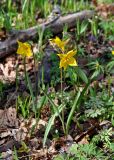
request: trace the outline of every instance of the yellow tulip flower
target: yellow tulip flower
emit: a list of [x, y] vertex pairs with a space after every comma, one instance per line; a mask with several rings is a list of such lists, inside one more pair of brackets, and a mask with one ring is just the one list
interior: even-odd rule
[[17, 53], [18, 54], [22, 55], [24, 57], [28, 57], [32, 56], [32, 52], [30, 44], [26, 43], [27, 42], [23, 43], [19, 41], [16, 42], [18, 42], [18, 46]]
[[63, 41], [58, 37], [54, 38], [56, 39], [50, 39], [51, 44], [54, 44], [57, 45], [63, 52], [65, 48], [66, 43], [67, 45], [68, 40], [64, 41]]
[[69, 66], [77, 66], [77, 63], [74, 57], [73, 57], [76, 53], [76, 51], [72, 50], [67, 53], [65, 54], [57, 54], [60, 58], [60, 66], [58, 67], [62, 68], [63, 67], [65, 71], [68, 65]]
[[114, 49], [112, 52], [112, 55], [114, 55]]

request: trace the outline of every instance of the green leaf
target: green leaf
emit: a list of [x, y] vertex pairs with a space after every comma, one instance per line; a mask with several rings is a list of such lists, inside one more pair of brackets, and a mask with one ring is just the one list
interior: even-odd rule
[[64, 157], [61, 155], [59, 155], [55, 157], [54, 160], [64, 160]]
[[112, 126], [114, 126], [114, 116], [112, 116], [111, 119]]
[[27, 0], [24, 0], [24, 2], [22, 6], [22, 13], [24, 11], [27, 6], [26, 7], [27, 3]]
[[75, 111], [78, 106], [77, 105], [78, 100], [81, 94], [80, 91], [77, 93], [76, 99], [75, 97], [74, 103], [71, 110], [67, 120], [66, 129], [67, 135], [68, 133], [68, 132], [72, 118]]
[[36, 110], [35, 99], [33, 91], [31, 82], [29, 77], [27, 73], [27, 71], [25, 75], [27, 80], [27, 81], [30, 93], [30, 94], [32, 98], [33, 108], [33, 110], [36, 114]]
[[110, 144], [110, 148], [114, 153], [114, 143], [112, 143]]
[[55, 118], [58, 116], [58, 112], [59, 111], [59, 114], [61, 112], [63, 108], [61, 104], [58, 109], [59, 110], [57, 111], [51, 116], [51, 118], [49, 120], [48, 124], [47, 124], [44, 136], [43, 145], [44, 148], [45, 146], [45, 142], [46, 144], [47, 137], [49, 133], [51, 128], [54, 123]]
[[37, 108], [40, 109], [44, 106], [43, 105], [47, 102], [47, 100], [46, 96], [42, 96], [38, 102], [37, 104]]
[[68, 132], [71, 122], [74, 112], [79, 109], [80, 104], [84, 95], [87, 90], [89, 85], [90, 85], [90, 80], [86, 85], [84, 89], [83, 88], [82, 92], [79, 91], [76, 96], [74, 102], [74, 103], [69, 114], [66, 125], [66, 132], [68, 135]]
[[100, 73], [97, 69], [92, 75], [91, 78], [92, 79], [96, 78]]
[[[42, 87], [41, 89], [46, 96], [48, 99], [53, 108], [54, 113], [56, 113], [57, 112], [59, 117], [61, 121], [64, 132], [65, 134], [65, 129], [63, 120], [59, 112], [58, 108], [59, 107], [55, 105], [53, 101], [47, 94], [44, 90], [42, 90]], [[64, 108], [64, 106], [61, 107]]]
[[16, 148], [14, 147], [13, 155], [13, 159], [15, 160], [19, 160], [18, 157]]
[[25, 144], [26, 143], [22, 141], [21, 144], [22, 145], [18, 150], [19, 153], [26, 152], [27, 154], [30, 150], [29, 147]]
[[107, 69], [110, 71], [114, 66], [114, 61], [112, 61], [107, 64]]
[[78, 67], [76, 67], [76, 72], [79, 77], [87, 84], [88, 83], [88, 79], [86, 75], [83, 70]]
[[69, 150], [69, 153], [74, 154], [74, 155], [77, 154], [78, 146], [78, 144], [72, 144], [72, 145]]
[[81, 27], [80, 34], [81, 34], [86, 31], [88, 24], [84, 24], [83, 22], [83, 25]]

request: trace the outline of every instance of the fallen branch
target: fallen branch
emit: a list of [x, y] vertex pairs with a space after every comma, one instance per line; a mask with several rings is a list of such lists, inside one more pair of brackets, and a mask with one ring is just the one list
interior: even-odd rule
[[61, 32], [62, 32], [64, 26], [67, 25], [68, 29], [75, 27], [76, 23], [77, 20], [81, 20], [85, 19], [92, 18], [95, 13], [94, 11], [86, 10], [87, 11], [82, 11], [78, 13], [75, 13], [67, 15], [62, 17], [62, 16], [55, 20], [50, 22], [46, 22], [41, 24], [38, 25], [40, 26], [36, 26], [25, 30], [17, 31], [8, 37], [9, 38], [2, 42], [0, 42], [0, 58], [1, 58], [8, 55], [9, 54], [15, 52], [17, 48], [17, 40], [21, 41], [25, 41], [33, 39], [37, 36], [38, 31], [38, 27], [45, 30], [45, 29], [49, 29], [53, 32], [51, 33], [57, 34]]

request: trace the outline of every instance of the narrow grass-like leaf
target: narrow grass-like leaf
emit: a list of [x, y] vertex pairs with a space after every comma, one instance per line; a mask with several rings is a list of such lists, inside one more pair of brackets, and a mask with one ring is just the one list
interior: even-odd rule
[[41, 97], [41, 98], [38, 104], [37, 103], [38, 115], [37, 116], [35, 125], [32, 126], [30, 133], [31, 136], [32, 134], [33, 133], [35, 128], [37, 125], [39, 121], [41, 110], [43, 106], [46, 102], [46, 96], [45, 96]]
[[86, 24], [82, 23], [80, 33], [81, 34], [86, 31], [88, 24]]
[[70, 128], [71, 121], [73, 117], [74, 112], [79, 109], [80, 104], [84, 95], [87, 90], [89, 85], [90, 85], [90, 80], [86, 85], [84, 89], [83, 88], [82, 92], [79, 91], [76, 96], [74, 102], [74, 103], [69, 114], [66, 125], [66, 134], [68, 134], [69, 126]]
[[79, 92], [81, 91], [79, 91], [74, 101], [74, 103], [71, 110], [67, 120], [66, 129], [67, 134], [70, 126], [70, 123], [72, 119], [72, 118], [77, 106], [77, 103], [81, 93]]
[[14, 146], [13, 158], [15, 160], [19, 160], [18, 157], [16, 148]]
[[52, 118], [50, 118], [45, 131], [43, 143], [43, 147], [45, 147], [45, 142], [46, 144], [47, 137], [50, 131], [52, 126], [54, 123], [55, 118], [58, 116], [59, 116], [58, 113], [59, 111], [59, 115], [60, 114], [63, 108], [61, 104], [58, 108], [58, 111], [55, 112], [51, 117]]
[[30, 79], [27, 72], [26, 71], [26, 76], [29, 89], [31, 97], [32, 97], [33, 109], [36, 114], [36, 112], [35, 99], [33, 92], [33, 91]]
[[22, 7], [22, 12], [25, 10], [27, 3], [28, 0], [25, 0]]
[[76, 67], [76, 72], [79, 77], [87, 84], [88, 83], [88, 79], [86, 75], [83, 70], [78, 67]]
[[114, 61], [112, 61], [108, 63], [107, 66], [108, 71], [110, 71], [114, 66]]
[[[57, 112], [59, 117], [61, 121], [64, 132], [65, 133], [66, 132], [65, 129], [65, 125], [63, 120], [59, 112], [58, 108], [59, 107], [55, 105], [53, 101], [47, 94], [44, 90], [42, 90], [44, 94], [45, 94], [53, 108], [54, 113], [56, 113]], [[61, 107], [64, 108], [64, 106]]]

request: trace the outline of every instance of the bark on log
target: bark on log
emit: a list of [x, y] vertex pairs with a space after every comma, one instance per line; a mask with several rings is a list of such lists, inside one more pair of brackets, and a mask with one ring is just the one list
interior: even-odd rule
[[37, 31], [39, 26], [40, 27], [40, 28], [46, 30], [44, 29], [49, 29], [53, 32], [51, 33], [57, 34], [61, 32], [62, 32], [64, 25], [67, 25], [68, 27], [68, 29], [75, 27], [76, 23], [77, 20], [81, 20], [91, 18], [94, 16], [95, 12], [96, 11], [86, 10], [84, 11], [83, 11], [76, 13], [71, 14], [64, 16], [59, 17], [58, 19], [53, 21], [54, 22], [46, 22], [38, 25], [38, 26], [32, 27], [28, 29], [19, 31], [17, 31], [13, 34], [8, 37], [5, 41], [1, 42], [0, 43], [0, 58], [2, 58], [6, 56], [11, 53], [14, 53], [16, 51], [17, 47], [17, 40], [21, 41], [25, 41], [33, 39], [37, 36]]

